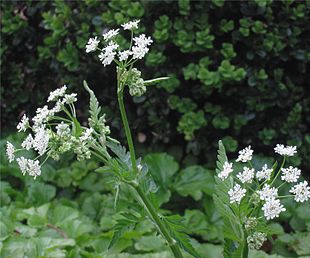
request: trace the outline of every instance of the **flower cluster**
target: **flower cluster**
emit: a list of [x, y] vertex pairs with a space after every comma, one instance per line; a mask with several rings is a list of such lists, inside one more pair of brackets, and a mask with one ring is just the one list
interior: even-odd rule
[[[228, 192], [231, 204], [236, 203], [239, 205], [242, 200], [245, 196], [249, 196], [249, 203], [260, 206], [264, 216], [268, 220], [273, 219], [279, 216], [280, 213], [285, 210], [284, 206], [280, 203], [280, 198], [289, 197], [291, 196], [279, 196], [278, 191], [285, 183], [296, 183], [301, 175], [300, 169], [290, 166], [286, 168], [284, 166], [285, 157], [294, 155], [297, 151], [295, 146], [286, 146], [278, 144], [275, 148], [275, 152], [281, 155], [285, 156], [283, 163], [279, 169], [275, 172], [275, 168], [269, 168], [267, 164], [264, 164], [262, 168], [256, 172], [251, 163], [253, 152], [251, 145], [240, 151], [236, 162], [248, 163], [250, 166], [243, 166], [243, 170], [236, 174], [236, 176], [233, 175], [233, 164], [226, 161], [223, 165], [222, 170], [218, 173], [218, 177], [223, 181], [230, 177], [234, 178], [234, 180], [238, 182]], [[310, 188], [307, 182], [305, 181], [292, 186], [289, 191], [297, 202], [302, 202], [307, 201], [310, 197]], [[278, 187], [273, 187], [278, 177], [283, 181]]]
[[[80, 125], [76, 118], [76, 113], [74, 104], [77, 100], [75, 93], [67, 94], [67, 87], [64, 86], [50, 93], [47, 102], [55, 102], [51, 108], [46, 105], [36, 110], [36, 115], [30, 120], [25, 114], [22, 118], [20, 122], [17, 126], [19, 132], [29, 131], [28, 135], [24, 138], [20, 149], [16, 149], [12, 143], [8, 142], [6, 150], [9, 162], [16, 160], [23, 175], [28, 174], [35, 178], [41, 174], [41, 166], [48, 158], [58, 160], [61, 154], [70, 151], [76, 154], [78, 160], [89, 159], [91, 156], [91, 148], [94, 143], [94, 136], [96, 132], [92, 127], [94, 122], [90, 120], [90, 128], [85, 128]], [[38, 155], [33, 159], [26, 158], [23, 156], [18, 156], [15, 154], [22, 152], [29, 151], [32, 150]], [[105, 129], [99, 133], [109, 134], [109, 128], [104, 125], [105, 120], [100, 119], [102, 129]], [[45, 156], [41, 165], [40, 163], [40, 159]], [[64, 113], [67, 117], [60, 116]]]
[[146, 83], [141, 76], [141, 72], [135, 68], [132, 68], [132, 65], [138, 60], [143, 58], [149, 51], [149, 46], [153, 43], [152, 39], [144, 34], [141, 34], [137, 36], [134, 36], [134, 30], [138, 29], [139, 20], [135, 20], [121, 25], [122, 29], [131, 31], [131, 35], [130, 44], [127, 49], [121, 49], [116, 37], [119, 35], [121, 28], [117, 29], [112, 29], [106, 32], [102, 36], [103, 40], [102, 40], [104, 47], [100, 49], [99, 45], [101, 42], [98, 37], [90, 38], [86, 46], [86, 51], [87, 53], [96, 51], [97, 49], [99, 52], [98, 56], [101, 63], [105, 66], [110, 65], [114, 61], [118, 66], [119, 80], [122, 84], [121, 87], [121, 91], [126, 84], [129, 88], [130, 95], [135, 96], [140, 96], [146, 92]]
[[[144, 34], [134, 37], [132, 37], [131, 42], [129, 49], [120, 49], [120, 45], [117, 43], [116, 39], [121, 29], [112, 29], [102, 34], [104, 46], [103, 48], [99, 48], [100, 41], [97, 36], [89, 39], [86, 48], [86, 53], [93, 52], [99, 49], [100, 53], [98, 55], [99, 59], [104, 66], [110, 65], [114, 60], [117, 63], [121, 62], [125, 62], [129, 65], [136, 61], [136, 60], [141, 59], [147, 54], [149, 50], [148, 46], [152, 45], [152, 39]], [[138, 29], [139, 20], [135, 20], [121, 25], [124, 30], [128, 30], [132, 32], [132, 36], [134, 30]]]

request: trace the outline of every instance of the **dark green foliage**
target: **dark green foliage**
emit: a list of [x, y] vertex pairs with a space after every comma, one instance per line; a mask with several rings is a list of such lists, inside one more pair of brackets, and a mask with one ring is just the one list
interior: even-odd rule
[[[143, 132], [148, 132], [147, 144], [167, 142], [171, 144], [180, 143], [179, 139], [184, 135], [183, 150], [197, 154], [201, 154], [201, 158], [210, 157], [215, 154], [213, 150], [218, 139], [230, 135], [240, 147], [251, 141], [256, 150], [265, 150], [265, 145], [274, 145], [279, 142], [297, 144], [304, 160], [304, 167], [309, 168], [310, 147], [309, 142], [309, 125], [310, 99], [307, 84], [309, 80], [306, 70], [306, 66], [309, 60], [309, 33], [306, 33], [309, 22], [309, 1], [244, 1], [237, 3], [222, 0], [206, 1], [190, 1], [186, 0], [162, 2], [158, 1], [62, 1], [57, 1], [37, 1], [2, 2], [1, 68], [2, 86], [1, 94], [2, 102], [2, 124], [15, 126], [16, 120], [11, 118], [20, 117], [24, 112], [31, 113], [38, 103], [43, 105], [47, 92], [65, 83], [82, 95], [81, 83], [84, 79], [90, 82], [104, 108], [113, 133], [117, 133], [119, 128], [119, 117], [114, 115], [117, 109], [116, 99], [115, 78], [109, 76], [114, 67], [103, 68], [95, 56], [85, 54], [85, 44], [90, 36], [99, 35], [106, 29], [135, 18], [141, 18], [141, 31], [153, 36], [155, 43], [146, 59], [145, 66], [140, 62], [146, 78], [169, 75], [171, 79], [163, 82], [154, 89], [148, 90], [147, 96], [136, 99], [139, 104], [128, 103], [130, 118], [137, 117], [134, 121], [133, 126]], [[78, 113], [83, 117], [85, 112], [83, 108]], [[87, 103], [86, 97], [80, 108]]]
[[[168, 76], [172, 78], [157, 85], [158, 90], [150, 89], [147, 96], [136, 99], [137, 104], [128, 103], [130, 116], [135, 118], [134, 127], [143, 132], [155, 132], [149, 135], [146, 143], [150, 145], [156, 142], [180, 143], [179, 139], [183, 134], [186, 141], [182, 142], [183, 150], [199, 154], [202, 160], [214, 160], [213, 149], [218, 139], [229, 135], [234, 141], [232, 147], [226, 145], [230, 151], [251, 141], [256, 150], [265, 150], [265, 145], [274, 145], [280, 141], [298, 145], [304, 161], [303, 166], [309, 169], [310, 160], [309, 125], [310, 99], [307, 84], [309, 80], [306, 69], [309, 59], [309, 33], [306, 33], [309, 22], [309, 1], [244, 1], [237, 4], [230, 1], [192, 1], [184, 0], [168, 2], [148, 1], [122, 1], [114, 0], [103, 3], [99, 1], [39, 1], [1, 2], [2, 18], [1, 75], [2, 79], [1, 102], [2, 113], [1, 120], [5, 130], [15, 125], [16, 117], [20, 117], [24, 112], [32, 113], [35, 106], [43, 105], [49, 91], [65, 83], [82, 95], [81, 84], [84, 79], [90, 83], [103, 105], [113, 134], [119, 134], [119, 118], [114, 115], [117, 109], [116, 99], [115, 78], [109, 76], [114, 67], [104, 68], [93, 55], [87, 55], [84, 50], [88, 38], [93, 35], [99, 35], [106, 29], [135, 18], [141, 18], [141, 30], [153, 36], [155, 43], [145, 61], [143, 68], [145, 77]], [[86, 98], [80, 105], [79, 113], [83, 118], [85, 111], [82, 107], [87, 103]]]

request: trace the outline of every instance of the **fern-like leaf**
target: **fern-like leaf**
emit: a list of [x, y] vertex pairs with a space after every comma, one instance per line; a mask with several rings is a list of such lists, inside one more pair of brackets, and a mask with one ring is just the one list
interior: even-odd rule
[[201, 257], [193, 247], [190, 242], [190, 238], [189, 237], [186, 233], [186, 229], [183, 225], [183, 219], [181, 216], [177, 215], [172, 215], [174, 216], [168, 216], [164, 217], [164, 221], [166, 225], [169, 230], [172, 237], [176, 240], [180, 247], [193, 256], [197, 258]]
[[[222, 217], [224, 223], [223, 227], [224, 241], [224, 258], [232, 257], [234, 258], [241, 257], [244, 249], [244, 234], [242, 225], [240, 220], [235, 211], [237, 209], [232, 209], [229, 197], [228, 192], [233, 186], [233, 179], [230, 177], [223, 181], [216, 177], [215, 180], [215, 193], [213, 196], [216, 208]], [[228, 160], [226, 154], [225, 148], [222, 142], [223, 141], [219, 141], [219, 146], [217, 158], [217, 165], [216, 172], [217, 174], [221, 172], [223, 168], [224, 163]]]
[[101, 106], [100, 108], [99, 103], [94, 93], [89, 87], [86, 81], [84, 79], [83, 83], [84, 87], [88, 92], [90, 96], [89, 110], [90, 116], [91, 114], [91, 119], [95, 122], [97, 122], [98, 121], [98, 117], [101, 110]]

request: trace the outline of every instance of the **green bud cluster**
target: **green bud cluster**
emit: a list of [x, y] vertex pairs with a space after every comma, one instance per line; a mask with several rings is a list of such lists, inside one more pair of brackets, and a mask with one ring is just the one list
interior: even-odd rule
[[258, 232], [254, 232], [252, 235], [247, 237], [247, 242], [250, 249], [257, 249], [257, 250], [261, 248], [264, 242], [267, 240], [266, 235], [265, 233]]

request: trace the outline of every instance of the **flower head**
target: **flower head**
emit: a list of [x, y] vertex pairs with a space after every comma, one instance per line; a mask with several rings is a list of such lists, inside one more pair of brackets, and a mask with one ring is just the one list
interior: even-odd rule
[[47, 130], [44, 129], [44, 127], [41, 127], [37, 129], [36, 132], [33, 142], [33, 146], [36, 151], [38, 151], [39, 155], [43, 155], [46, 151], [48, 146], [49, 138], [49, 136]]
[[66, 93], [67, 87], [65, 84], [64, 86], [55, 90], [49, 93], [51, 94], [49, 96], [47, 102], [56, 101]]
[[275, 152], [283, 156], [295, 156], [293, 155], [297, 153], [296, 147], [297, 148], [296, 146], [285, 146], [282, 144], [277, 144], [275, 148], [274, 147]]
[[294, 198], [296, 202], [301, 202], [308, 201], [308, 200], [310, 197], [310, 188], [307, 181], [303, 181], [305, 182], [300, 182], [300, 183], [295, 185], [290, 189], [290, 193], [293, 193], [295, 195]]
[[106, 41], [113, 38], [114, 37], [119, 34], [119, 29], [113, 30], [115, 29], [112, 29], [110, 30], [106, 33], [105, 33], [102, 35], [105, 41]]
[[7, 140], [6, 152], [8, 159], [10, 163], [15, 160], [15, 152], [16, 150], [13, 144], [8, 141]]
[[132, 51], [126, 50], [122, 51], [120, 51], [118, 55], [119, 55], [119, 59], [120, 61], [124, 61], [127, 60], [130, 55], [132, 55]]
[[265, 184], [262, 190], [258, 191], [258, 192], [260, 199], [260, 200], [264, 200], [266, 201], [270, 199], [270, 198], [273, 199], [277, 197], [278, 195], [278, 189], [274, 187], [270, 187], [270, 185], [266, 184]]
[[237, 178], [243, 183], [251, 183], [254, 177], [254, 169], [249, 169], [248, 167], [244, 167], [242, 172], [240, 172], [237, 174]]
[[29, 126], [29, 118], [24, 114], [21, 120], [18, 124], [17, 126], [18, 132], [25, 131], [26, 131]]
[[96, 50], [98, 46], [98, 45], [100, 42], [101, 41], [97, 39], [97, 35], [95, 38], [89, 38], [88, 42], [86, 46], [86, 53], [92, 52]]
[[141, 59], [148, 53], [149, 49], [147, 46], [151, 45], [152, 41], [153, 42], [151, 38], [150, 37], [146, 37], [145, 34], [141, 34], [140, 36], [132, 38], [134, 39], [132, 40], [136, 43], [135, 44], [132, 48], [133, 56], [134, 59]]
[[271, 174], [273, 170], [274, 169], [269, 169], [266, 163], [262, 168], [262, 170], [261, 170], [256, 173], [256, 178], [261, 181], [262, 180], [270, 180]]
[[17, 162], [21, 170], [23, 175], [24, 175], [27, 173], [35, 178], [40, 175], [41, 175], [41, 168], [38, 160], [35, 160], [27, 159], [23, 157], [19, 158], [17, 158]]
[[290, 166], [289, 168], [283, 168], [280, 170], [284, 173], [283, 174], [281, 177], [282, 180], [290, 183], [297, 182], [298, 179], [301, 173], [300, 169]]
[[31, 134], [30, 133], [22, 143], [21, 145], [24, 149], [29, 150], [33, 147], [33, 142], [34, 140]]
[[239, 155], [236, 161], [239, 162], [240, 162], [240, 161], [244, 163], [249, 161], [252, 160], [253, 150], [252, 151], [251, 146], [249, 146], [244, 149], [240, 151], [239, 150]]
[[68, 138], [71, 134], [70, 126], [69, 125], [64, 123], [65, 122], [62, 122], [56, 126], [56, 134], [60, 137], [64, 138]]
[[229, 175], [229, 174], [233, 172], [232, 166], [233, 164], [226, 161], [225, 162], [223, 166], [223, 170], [218, 174], [218, 177], [222, 180], [226, 179]]
[[237, 184], [233, 187], [234, 188], [229, 190], [228, 194], [230, 197], [230, 203], [232, 203], [237, 202], [235, 203], [240, 204], [241, 200], [245, 195], [246, 191], [246, 189], [244, 189], [238, 184]]
[[111, 64], [114, 59], [116, 54], [116, 49], [120, 46], [114, 42], [111, 41], [103, 50], [98, 56], [103, 65], [106, 66], [110, 64]]
[[263, 205], [262, 210], [264, 211], [264, 215], [268, 221], [269, 220], [272, 219], [276, 217], [279, 217], [279, 215], [282, 211], [286, 211], [286, 210], [283, 205], [282, 205], [278, 199], [270, 198], [271, 199], [267, 199], [266, 203]]
[[132, 21], [125, 23], [120, 26], [122, 26], [124, 30], [128, 30], [137, 29], [138, 27], [138, 23], [141, 21], [139, 20], [136, 20]]

